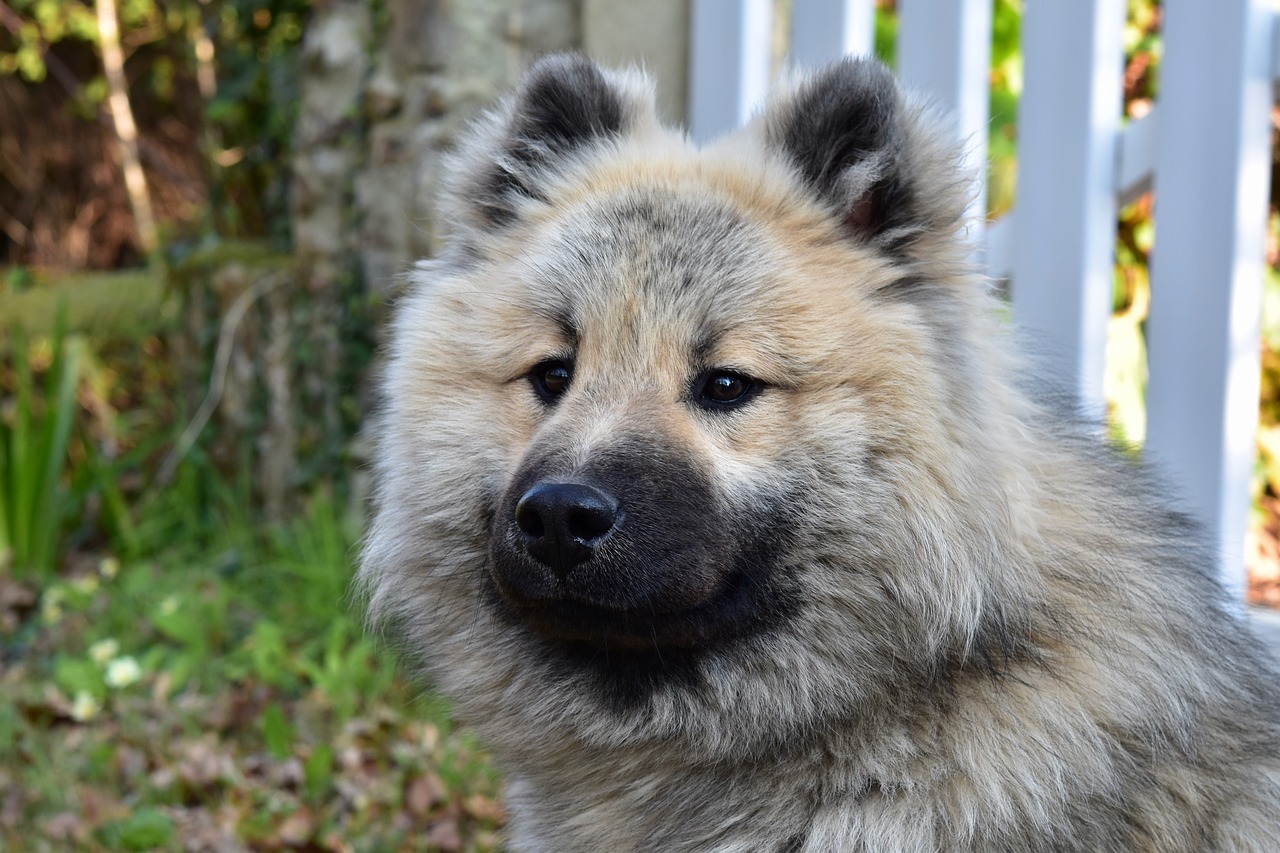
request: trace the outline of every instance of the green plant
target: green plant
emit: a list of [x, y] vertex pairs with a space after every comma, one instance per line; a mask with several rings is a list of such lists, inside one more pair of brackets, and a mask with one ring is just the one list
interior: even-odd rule
[[281, 587], [279, 592], [288, 594], [295, 603], [296, 612], [314, 619], [314, 614], [328, 613], [344, 609], [347, 591], [351, 576], [350, 570], [354, 545], [359, 536], [359, 523], [334, 498], [327, 489], [319, 489], [307, 502], [304, 516], [287, 524], [271, 529], [270, 551], [276, 558], [278, 565], [272, 577]]
[[67, 454], [74, 418], [83, 341], [65, 334], [65, 311], [49, 343], [51, 354], [42, 384], [36, 380], [25, 334], [15, 331], [12, 349], [13, 371], [13, 391], [0, 414], [0, 555], [7, 554], [17, 576], [48, 577], [56, 567], [61, 536], [75, 502], [66, 481]]
[[351, 719], [368, 701], [368, 697], [385, 695], [395, 677], [394, 669], [379, 660], [374, 640], [363, 634], [358, 623], [351, 616], [335, 619], [326, 633], [301, 656], [300, 667], [340, 719]]

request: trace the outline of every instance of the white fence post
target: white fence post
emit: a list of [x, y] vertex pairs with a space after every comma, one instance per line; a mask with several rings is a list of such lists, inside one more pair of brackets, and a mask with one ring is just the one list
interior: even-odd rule
[[908, 84], [927, 94], [955, 123], [955, 139], [964, 146], [964, 165], [977, 179], [976, 192], [969, 209], [971, 221], [979, 223], [985, 219], [992, 27], [993, 0], [902, 0], [900, 8], [897, 62], [900, 77]]
[[1155, 169], [1156, 243], [1153, 253], [1152, 303], [1148, 325], [1149, 372], [1147, 453], [1172, 474], [1201, 520], [1208, 523], [1224, 561], [1224, 582], [1240, 593], [1245, 581], [1242, 544], [1249, 506], [1249, 480], [1254, 460], [1259, 388], [1259, 330], [1269, 170], [1269, 118], [1273, 95], [1271, 70], [1272, 14], [1267, 0], [1165, 0]]
[[703, 142], [742, 125], [764, 101], [770, 83], [772, 1], [766, 0], [693, 0], [692, 15], [689, 119], [690, 133], [696, 141]]
[[1126, 13], [1125, 0], [1067, 0], [1027, 3], [1023, 21], [1024, 91], [1020, 103], [1018, 184], [1014, 212], [1012, 296], [1015, 320], [1042, 341], [1047, 365], [1061, 374], [1089, 410], [1099, 414], [1104, 408], [1103, 384], [1107, 330], [1112, 307], [1113, 263], [1116, 217], [1115, 174], [1122, 103], [1123, 29]]
[[795, 0], [792, 15], [791, 59], [801, 67], [813, 69], [846, 55], [870, 55], [874, 52], [875, 0]]

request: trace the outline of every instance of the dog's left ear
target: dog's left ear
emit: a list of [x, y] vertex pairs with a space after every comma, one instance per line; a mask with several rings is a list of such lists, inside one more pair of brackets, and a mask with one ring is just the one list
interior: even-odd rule
[[963, 213], [968, 184], [956, 167], [956, 153], [936, 134], [928, 136], [920, 108], [908, 104], [888, 68], [871, 59], [845, 59], [795, 82], [769, 102], [762, 119], [765, 146], [790, 161], [809, 190], [829, 206], [853, 238], [868, 240], [894, 254], [903, 254], [921, 235], [954, 233]]
[[594, 146], [620, 138], [656, 120], [652, 83], [640, 74], [605, 70], [580, 55], [563, 54], [544, 57], [527, 71], [513, 96], [474, 128], [456, 165], [451, 196], [467, 222], [481, 230], [498, 230], [518, 220], [528, 202], [546, 200], [549, 183], [578, 159], [589, 154]]

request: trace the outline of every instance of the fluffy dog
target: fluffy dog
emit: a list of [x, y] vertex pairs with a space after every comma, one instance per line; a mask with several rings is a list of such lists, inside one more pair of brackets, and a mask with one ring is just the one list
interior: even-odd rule
[[373, 614], [390, 625], [501, 758], [508, 777], [515, 851], [1256, 851], [1280, 849], [1280, 681], [1215, 582], [1214, 559], [1195, 526], [1169, 508], [1140, 466], [1111, 454], [1091, 428], [1025, 392], [1025, 373], [961, 234], [968, 182], [937, 123], [874, 62], [844, 61], [787, 85], [748, 128], [700, 149], [659, 124], [646, 80], [566, 56], [544, 59], [461, 146], [449, 195], [456, 232], [446, 255], [417, 267], [393, 323], [377, 464], [377, 503], [361, 567]]

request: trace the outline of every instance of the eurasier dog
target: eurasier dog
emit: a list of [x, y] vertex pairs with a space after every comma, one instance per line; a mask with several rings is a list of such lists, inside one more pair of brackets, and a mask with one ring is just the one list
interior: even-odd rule
[[1024, 391], [1025, 378], [961, 233], [967, 184], [938, 125], [875, 63], [847, 60], [787, 86], [746, 129], [701, 148], [658, 124], [647, 80], [561, 55], [537, 63], [514, 94], [461, 144], [449, 198], [456, 230], [448, 253], [417, 268], [393, 326], [377, 463], [378, 495], [362, 571], [375, 617], [388, 622], [500, 757], [509, 779], [512, 849], [526, 851], [1280, 851], [1280, 682], [1217, 586], [1212, 552], [1134, 462], [1114, 457], [1090, 429]]

